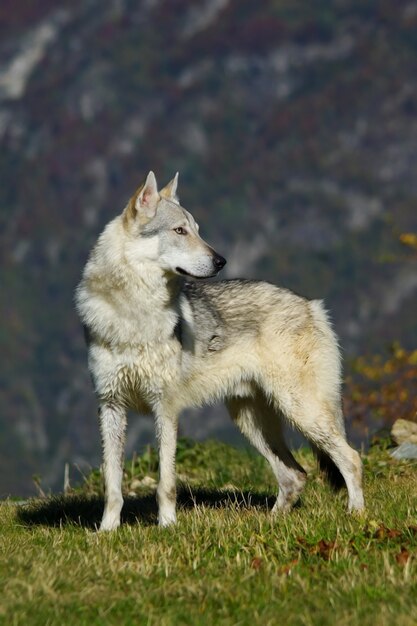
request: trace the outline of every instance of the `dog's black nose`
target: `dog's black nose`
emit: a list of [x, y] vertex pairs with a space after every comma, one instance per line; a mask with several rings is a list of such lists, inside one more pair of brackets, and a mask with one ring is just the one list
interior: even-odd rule
[[226, 259], [219, 255], [216, 255], [213, 259], [213, 263], [217, 271], [219, 271], [224, 267], [226, 263]]

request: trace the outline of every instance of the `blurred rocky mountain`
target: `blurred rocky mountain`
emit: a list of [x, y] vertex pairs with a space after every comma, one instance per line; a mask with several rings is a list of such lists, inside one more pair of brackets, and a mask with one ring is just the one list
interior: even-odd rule
[[[227, 275], [265, 278], [310, 297], [324, 298], [331, 311], [346, 356], [383, 350], [394, 339], [409, 347], [417, 345], [416, 265], [409, 262], [398, 240], [399, 233], [417, 231], [417, 3], [404, 0], [336, 0], [332, 2], [301, 0], [196, 0], [74, 0], [30, 2], [3, 0], [0, 7], [0, 184], [1, 328], [0, 496], [32, 492], [31, 474], [42, 474], [44, 485], [56, 488], [66, 461], [81, 468], [99, 461], [99, 437], [81, 330], [73, 308], [73, 292], [89, 250], [104, 224], [119, 211], [150, 168], [163, 183], [180, 170], [180, 200], [197, 216], [204, 237], [228, 258]], [[183, 421], [182, 432], [202, 437], [212, 434], [232, 437], [224, 412], [213, 410]], [[130, 451], [152, 435], [152, 423], [134, 418], [129, 436]]]

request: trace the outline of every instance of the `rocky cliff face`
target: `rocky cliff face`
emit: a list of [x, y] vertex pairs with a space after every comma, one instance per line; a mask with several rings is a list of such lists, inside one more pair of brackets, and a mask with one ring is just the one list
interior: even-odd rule
[[[51, 486], [66, 460], [80, 464], [98, 461], [98, 438], [81, 331], [73, 309], [72, 294], [88, 252], [104, 223], [119, 211], [146, 172], [153, 168], [161, 180], [168, 180], [177, 169], [181, 172], [180, 199], [198, 218], [205, 237], [228, 258], [227, 276], [249, 276], [272, 280], [311, 297], [325, 298], [347, 354], [377, 351], [396, 338], [411, 346], [417, 344], [416, 310], [417, 272], [398, 243], [399, 232], [417, 230], [417, 3], [351, 0], [328, 3], [218, 0], [191, 2], [183, 0], [105, 0], [29, 3], [17, 10], [11, 0], [5, 0], [0, 9], [0, 229], [2, 272], [1, 306], [3, 318], [1, 335], [0, 494], [30, 491], [30, 473], [40, 472]], [[203, 436], [223, 429], [223, 413], [212, 412], [183, 430]], [[136, 421], [129, 439], [148, 433], [152, 425]]]

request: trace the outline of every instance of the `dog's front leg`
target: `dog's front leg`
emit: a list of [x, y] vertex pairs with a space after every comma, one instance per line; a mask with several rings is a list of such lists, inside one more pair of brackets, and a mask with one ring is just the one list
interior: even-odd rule
[[157, 436], [159, 447], [159, 481], [157, 490], [158, 510], [158, 517], [159, 525], [163, 527], [176, 523], [176, 489], [175, 460], [177, 439], [178, 421], [178, 416], [164, 410], [157, 412], [156, 421]]
[[121, 486], [122, 486], [123, 464], [126, 421], [126, 411], [123, 407], [105, 404], [100, 407], [99, 414], [103, 448], [103, 464], [105, 487], [105, 507], [103, 516], [100, 527], [100, 531], [108, 531], [117, 528], [120, 524], [120, 515], [123, 504], [123, 500]]

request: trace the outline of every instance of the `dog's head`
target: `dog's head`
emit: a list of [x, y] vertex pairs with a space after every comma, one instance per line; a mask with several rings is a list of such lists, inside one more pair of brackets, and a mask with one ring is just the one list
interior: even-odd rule
[[180, 205], [177, 195], [178, 172], [171, 182], [159, 191], [154, 173], [150, 171], [145, 182], [141, 185], [130, 200], [122, 215], [123, 225], [128, 236], [126, 251], [130, 261], [137, 262], [148, 260], [158, 263], [159, 267], [168, 273], [189, 276], [196, 278], [205, 278], [214, 276], [224, 267], [226, 260], [212, 249], [199, 235], [199, 228], [191, 214]]

